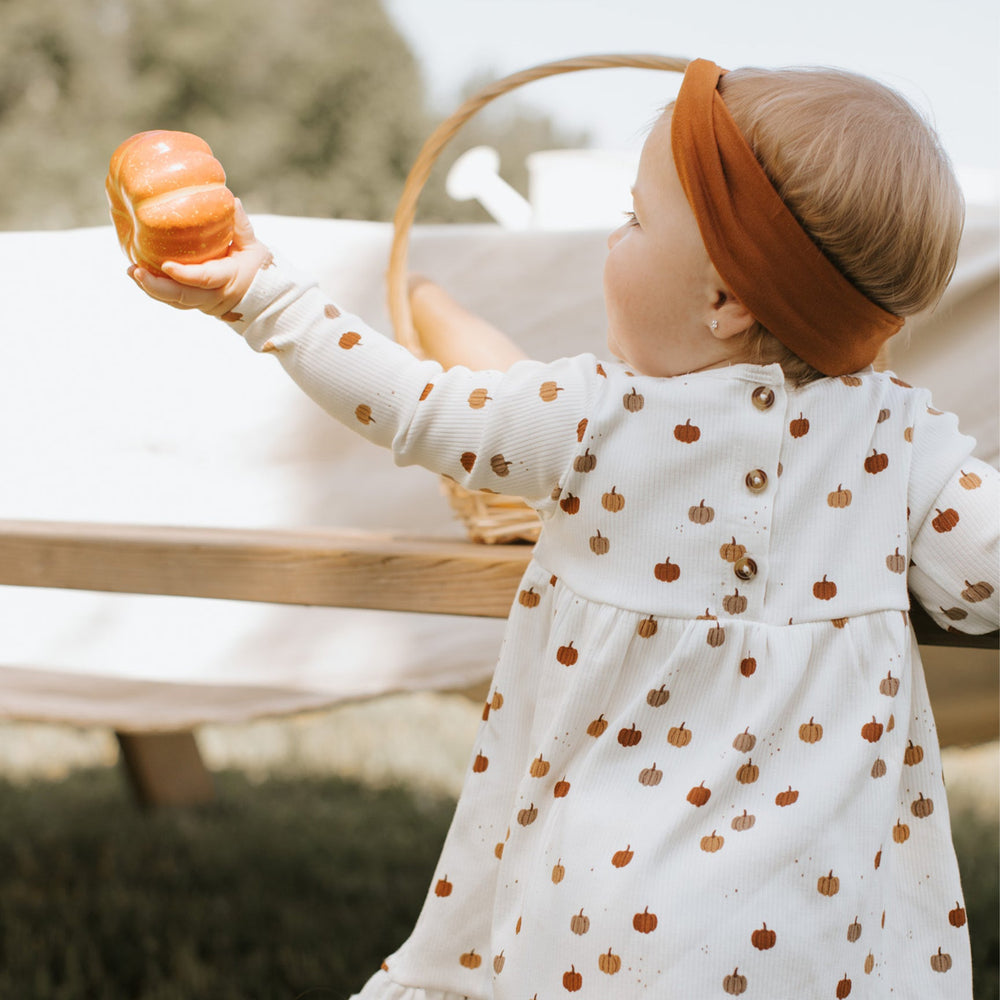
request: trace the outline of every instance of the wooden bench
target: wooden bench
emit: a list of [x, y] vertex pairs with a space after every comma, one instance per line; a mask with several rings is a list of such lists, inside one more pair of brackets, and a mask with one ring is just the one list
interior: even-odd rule
[[[160, 527], [134, 525], [0, 520], [0, 585], [66, 589], [503, 618], [507, 613], [532, 551], [528, 545], [493, 546], [388, 533]], [[199, 802], [212, 798], [212, 781], [201, 761], [192, 731], [168, 733], [118, 733], [123, 761], [137, 799], [147, 805]], [[994, 651], [1000, 645], [997, 632], [975, 637], [939, 628], [915, 602], [910, 617], [920, 645]], [[989, 712], [985, 722], [968, 729], [968, 717], [958, 722], [973, 740], [949, 739], [956, 743], [996, 737]], [[973, 701], [983, 704], [981, 693], [974, 692]]]

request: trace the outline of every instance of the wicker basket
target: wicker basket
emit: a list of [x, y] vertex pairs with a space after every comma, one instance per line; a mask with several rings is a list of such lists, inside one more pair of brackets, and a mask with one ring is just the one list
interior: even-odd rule
[[[388, 305], [396, 339], [415, 354], [421, 355], [420, 343], [413, 325], [407, 290], [407, 258], [409, 235], [415, 216], [418, 198], [440, 153], [467, 120], [496, 98], [523, 85], [545, 77], [584, 70], [606, 68], [634, 68], [683, 72], [688, 63], [687, 59], [646, 54], [620, 55], [611, 54], [580, 57], [547, 63], [510, 75], [487, 86], [468, 99], [434, 130], [423, 146], [408, 176], [394, 216], [394, 233], [388, 269]], [[540, 523], [535, 511], [520, 499], [487, 492], [469, 491], [448, 478], [442, 478], [442, 487], [457, 517], [463, 520], [470, 539], [481, 543], [534, 542], [539, 537]]]

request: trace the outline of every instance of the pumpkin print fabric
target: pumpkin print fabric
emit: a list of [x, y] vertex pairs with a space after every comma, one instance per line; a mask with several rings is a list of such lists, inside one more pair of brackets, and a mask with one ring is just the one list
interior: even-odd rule
[[908, 583], [942, 625], [979, 633], [997, 627], [997, 472], [975, 460], [953, 417], [932, 410], [927, 393], [873, 371], [790, 389], [777, 366], [741, 365], [668, 379], [642, 377], [587, 355], [550, 364], [520, 362], [504, 375], [423, 363], [273, 267], [258, 275], [235, 326], [255, 349], [275, 353], [290, 375], [328, 412], [409, 464], [418, 462], [467, 486], [522, 495], [540, 511], [544, 530], [512, 608], [463, 793], [414, 933], [361, 991], [362, 1000], [549, 1000], [569, 995], [598, 1000], [691, 996], [970, 998], [968, 938], [933, 720], [908, 616]]

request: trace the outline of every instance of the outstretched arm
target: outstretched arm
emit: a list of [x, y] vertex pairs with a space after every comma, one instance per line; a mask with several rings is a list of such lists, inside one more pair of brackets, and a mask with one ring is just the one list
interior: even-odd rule
[[427, 356], [436, 360], [446, 369], [459, 365], [475, 370], [494, 370], [505, 371], [517, 361], [527, 358], [526, 354], [502, 332], [484, 319], [472, 313], [460, 305], [438, 285], [418, 274], [409, 278], [410, 303], [414, 328]]

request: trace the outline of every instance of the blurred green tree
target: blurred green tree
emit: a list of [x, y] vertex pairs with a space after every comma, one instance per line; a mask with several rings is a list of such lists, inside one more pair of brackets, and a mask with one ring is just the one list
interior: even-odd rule
[[[251, 211], [375, 220], [391, 218], [408, 168], [434, 123], [427, 110], [419, 66], [378, 0], [142, 0], [0, 0], [0, 229], [38, 229], [103, 224], [108, 220], [102, 184], [111, 151], [128, 135], [153, 127], [191, 131], [203, 136], [226, 167], [229, 183]], [[486, 218], [477, 208], [450, 203], [443, 191], [443, 171], [460, 150], [483, 140], [499, 146], [506, 164], [519, 166], [529, 150], [568, 144], [544, 117], [522, 113], [494, 119], [495, 132], [475, 121], [447, 153], [421, 201], [421, 221], [472, 220]]]

